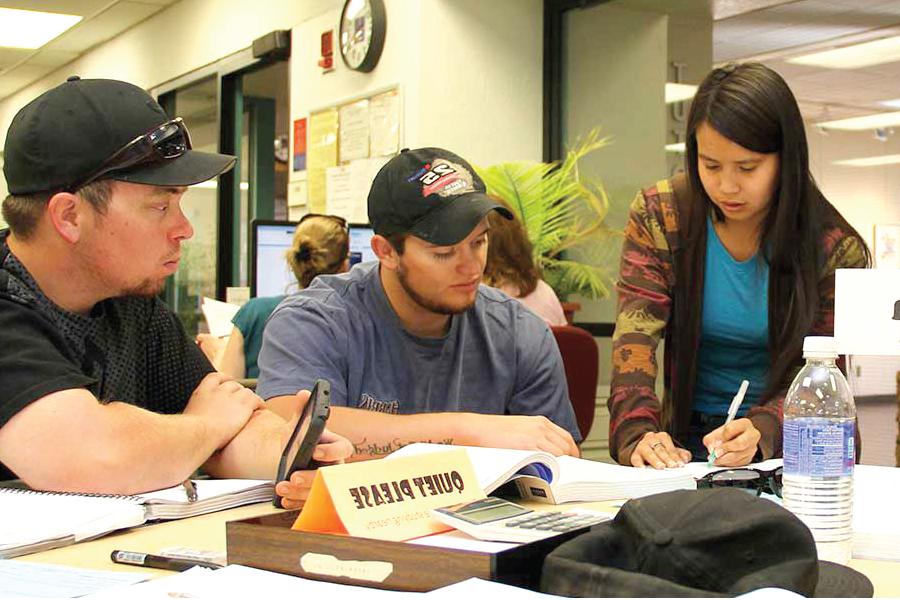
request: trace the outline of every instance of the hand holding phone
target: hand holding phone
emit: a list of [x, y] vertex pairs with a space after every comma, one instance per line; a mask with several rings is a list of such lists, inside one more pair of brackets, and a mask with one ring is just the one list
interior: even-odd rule
[[[295, 471], [318, 468], [319, 464], [312, 459], [313, 452], [325, 427], [330, 411], [330, 383], [323, 379], [318, 379], [315, 383], [303, 411], [288, 440], [280, 459], [276, 476], [276, 483], [288, 480]], [[282, 508], [282, 498], [277, 494], [273, 502], [276, 507]]]

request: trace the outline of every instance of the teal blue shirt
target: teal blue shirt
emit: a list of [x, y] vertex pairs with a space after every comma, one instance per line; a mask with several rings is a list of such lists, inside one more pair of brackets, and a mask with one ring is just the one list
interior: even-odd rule
[[769, 266], [758, 253], [746, 261], [736, 261], [719, 240], [712, 223], [708, 217], [701, 334], [694, 401], [694, 410], [708, 414], [725, 415], [733, 397], [738, 390], [743, 379], [750, 380], [749, 388], [738, 415], [742, 415], [757, 402], [765, 387], [769, 366], [768, 337], [768, 292]]
[[245, 378], [258, 378], [259, 370], [257, 362], [263, 339], [263, 333], [267, 319], [277, 306], [286, 296], [261, 297], [253, 298], [240, 308], [231, 321], [240, 331], [244, 339], [244, 349], [246, 373]]

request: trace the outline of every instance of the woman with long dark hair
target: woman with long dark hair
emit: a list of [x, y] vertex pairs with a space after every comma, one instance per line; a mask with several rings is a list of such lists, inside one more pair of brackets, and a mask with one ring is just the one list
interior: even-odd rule
[[[703, 80], [691, 105], [686, 134], [685, 172], [637, 194], [625, 233], [619, 285], [619, 307], [613, 349], [613, 374], [610, 399], [610, 454], [622, 464], [661, 468], [703, 459], [715, 449], [717, 465], [736, 466], [781, 455], [784, 392], [801, 365], [804, 336], [833, 334], [834, 272], [836, 268], [867, 267], [871, 258], [863, 240], [822, 194], [809, 172], [807, 141], [797, 102], [782, 77], [762, 64], [746, 63], [715, 69]], [[743, 378], [751, 382], [739, 417], [724, 427], [725, 413]], [[661, 403], [654, 391], [657, 372], [655, 350], [665, 335], [665, 394]]]

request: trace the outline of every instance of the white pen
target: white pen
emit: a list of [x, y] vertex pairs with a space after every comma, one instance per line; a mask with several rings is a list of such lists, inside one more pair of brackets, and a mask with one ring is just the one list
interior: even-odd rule
[[[738, 391], [734, 397], [729, 407], [723, 427], [727, 426], [735, 417], [742, 403], [749, 385], [749, 380], [743, 380]], [[716, 452], [714, 448], [709, 454], [708, 459], [708, 466], [712, 466], [716, 459]]]

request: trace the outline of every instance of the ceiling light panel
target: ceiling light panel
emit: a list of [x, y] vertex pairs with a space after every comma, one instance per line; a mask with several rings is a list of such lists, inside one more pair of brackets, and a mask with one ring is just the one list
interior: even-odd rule
[[895, 36], [808, 54], [785, 59], [790, 63], [834, 69], [853, 69], [887, 63], [900, 61], [900, 36]]
[[853, 159], [849, 159], [834, 161], [832, 164], [844, 166], [863, 167], [880, 166], [900, 163], [900, 154], [892, 154], [890, 155], [886, 155]]
[[4, 8], [0, 8], [0, 46], [5, 47], [32, 49], [39, 48], [72, 27], [81, 20], [82, 16]]
[[879, 113], [857, 117], [823, 122], [818, 123], [815, 125], [828, 129], [856, 131], [886, 127], [891, 127], [900, 125], [900, 111], [895, 112]]

